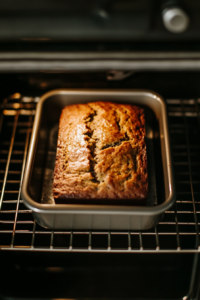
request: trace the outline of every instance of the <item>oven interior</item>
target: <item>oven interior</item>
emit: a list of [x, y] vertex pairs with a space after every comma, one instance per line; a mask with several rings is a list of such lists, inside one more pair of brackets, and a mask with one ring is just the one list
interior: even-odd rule
[[[50, 299], [54, 298], [77, 299], [198, 299], [199, 279], [199, 228], [200, 200], [200, 89], [200, 72], [184, 71], [149, 71], [131, 72], [125, 78], [117, 79], [106, 71], [46, 72], [18, 72], [4, 72], [0, 74], [1, 89], [0, 142], [0, 181], [1, 185], [0, 212], [0, 246], [1, 276], [0, 299]], [[142, 232], [132, 231], [109, 232], [105, 231], [52, 231], [43, 228], [36, 224], [30, 211], [24, 205], [20, 194], [36, 105], [40, 96], [46, 92], [55, 88], [142, 89], [153, 90], [163, 96], [167, 104], [170, 137], [176, 186], [176, 203], [170, 210], [165, 213], [162, 221], [154, 228]]]

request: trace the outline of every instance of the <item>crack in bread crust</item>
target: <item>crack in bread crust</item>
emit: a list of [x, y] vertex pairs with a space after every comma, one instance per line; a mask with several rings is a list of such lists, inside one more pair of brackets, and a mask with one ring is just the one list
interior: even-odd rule
[[117, 110], [114, 110], [114, 114], [116, 123], [118, 127], [118, 130], [121, 131], [120, 120], [120, 119], [117, 113]]
[[119, 146], [124, 142], [129, 140], [125, 138], [117, 142], [103, 146], [102, 150], [115, 147], [118, 146]]
[[97, 176], [95, 172], [95, 166], [96, 162], [95, 159], [95, 155], [96, 141], [97, 140], [93, 139], [93, 132], [90, 127], [90, 123], [93, 122], [94, 118], [97, 114], [96, 111], [93, 112], [85, 122], [88, 129], [89, 129], [89, 133], [84, 134], [87, 136], [88, 136], [89, 140], [88, 143], [88, 147], [90, 150], [90, 155], [91, 153], [90, 160], [90, 168], [89, 172], [92, 174], [93, 178], [93, 179], [90, 180], [95, 183], [99, 183]]

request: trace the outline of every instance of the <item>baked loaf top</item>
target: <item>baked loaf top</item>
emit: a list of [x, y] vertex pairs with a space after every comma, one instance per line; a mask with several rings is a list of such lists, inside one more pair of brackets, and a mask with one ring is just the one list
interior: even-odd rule
[[147, 170], [147, 162], [145, 138], [145, 123], [144, 110], [137, 106], [104, 102], [93, 102], [95, 103], [79, 104], [67, 106], [62, 110], [59, 126], [56, 161], [54, 173], [53, 193], [54, 199], [77, 198], [112, 198], [145, 199], [147, 196], [148, 187]]

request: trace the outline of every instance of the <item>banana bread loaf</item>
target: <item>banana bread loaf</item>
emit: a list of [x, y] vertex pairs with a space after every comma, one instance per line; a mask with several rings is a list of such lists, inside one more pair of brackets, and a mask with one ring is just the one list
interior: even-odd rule
[[146, 199], [148, 190], [147, 165], [147, 160], [145, 138], [145, 118], [143, 109], [132, 105], [118, 104], [107, 102], [93, 102], [95, 103], [79, 104], [67, 106], [62, 110], [59, 126], [56, 161], [54, 173], [53, 194], [55, 200], [71, 198], [86, 199], [91, 198], [95, 199], [103, 198], [114, 199], [119, 198], [141, 200]]

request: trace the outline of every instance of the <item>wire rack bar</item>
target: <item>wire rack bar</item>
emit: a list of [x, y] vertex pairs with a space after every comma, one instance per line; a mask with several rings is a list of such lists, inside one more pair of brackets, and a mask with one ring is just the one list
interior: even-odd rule
[[5, 172], [3, 182], [1, 193], [0, 202], [0, 209], [1, 211], [3, 199], [5, 191], [6, 182], [8, 173], [9, 166], [10, 164], [12, 151], [14, 143], [15, 136], [17, 125], [19, 113], [19, 111], [17, 111], [15, 117], [13, 129], [11, 138], [9, 151], [8, 154], [7, 160], [5, 160], [6, 164]]
[[159, 238], [158, 233], [157, 226], [155, 227], [156, 241], [156, 250], [160, 250], [159, 242]]
[[[16, 225], [18, 214], [19, 206], [20, 202], [21, 190], [22, 186], [23, 178], [26, 162], [26, 161], [28, 150], [30, 135], [30, 131], [28, 130], [27, 129], [26, 138], [24, 152], [23, 157], [23, 161], [21, 173], [20, 185], [18, 195], [17, 204], [15, 214], [15, 218], [13, 227], [13, 231], [11, 243], [11, 247], [13, 247], [14, 243], [16, 227]], [[26, 213], [31, 211], [26, 210], [24, 211], [19, 212], [22, 213]], [[32, 117], [29, 118], [32, 119]]]

